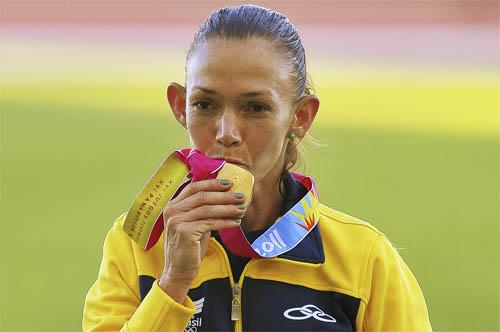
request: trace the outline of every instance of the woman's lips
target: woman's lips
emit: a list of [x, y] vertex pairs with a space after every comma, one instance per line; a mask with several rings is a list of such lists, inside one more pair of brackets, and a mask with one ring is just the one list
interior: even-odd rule
[[228, 162], [232, 164], [234, 164], [240, 166], [247, 166], [241, 161], [236, 159], [228, 158], [222, 158], [224, 159]]
[[213, 157], [211, 158], [219, 159], [223, 159], [227, 162], [244, 168], [248, 169], [248, 167], [245, 162], [244, 162], [240, 159], [232, 157], [218, 156], [217, 157]]

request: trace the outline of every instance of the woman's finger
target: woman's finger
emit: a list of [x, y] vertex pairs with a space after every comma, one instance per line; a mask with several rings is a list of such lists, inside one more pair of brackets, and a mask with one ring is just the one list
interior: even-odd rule
[[177, 242], [177, 245], [185, 245], [193, 241], [197, 242], [206, 234], [212, 231], [216, 231], [225, 228], [238, 227], [241, 223], [241, 218], [209, 218], [190, 222], [186, 222], [174, 217], [167, 223], [167, 232], [169, 239], [177, 239], [172, 243]]
[[207, 231], [217, 231], [221, 229], [237, 227], [239, 227], [241, 223], [241, 219], [207, 219], [205, 220], [199, 221], [199, 223], [206, 227]]
[[235, 219], [213, 218], [208, 218], [210, 219], [199, 220], [192, 222], [181, 222], [177, 225], [176, 230], [185, 234], [188, 234], [196, 236], [202, 236], [212, 231], [217, 231], [226, 228], [239, 227], [241, 223], [241, 219], [237, 218]]
[[232, 184], [230, 180], [224, 179], [213, 179], [209, 180], [205, 180], [194, 182], [189, 183], [179, 194], [172, 202], [175, 203], [195, 194], [202, 191], [208, 191], [217, 192], [226, 191], [231, 188]]
[[238, 219], [242, 218], [245, 212], [245, 206], [242, 204], [234, 205], [236, 204], [224, 204], [222, 205], [203, 205], [189, 210], [183, 213], [178, 213], [170, 219], [174, 218], [175, 220], [183, 222], [191, 222], [200, 220], [215, 219]]
[[243, 193], [236, 193], [227, 191], [225, 192], [203, 191], [198, 191], [198, 192], [184, 199], [184, 200], [173, 203], [175, 205], [175, 209], [181, 211], [188, 211], [201, 206], [208, 205], [226, 205], [231, 204], [235, 205], [242, 204], [245, 199]]

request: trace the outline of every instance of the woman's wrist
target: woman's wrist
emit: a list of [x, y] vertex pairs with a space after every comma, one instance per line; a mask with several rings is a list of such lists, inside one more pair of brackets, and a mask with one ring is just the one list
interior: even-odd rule
[[176, 279], [171, 277], [167, 275], [162, 275], [158, 281], [158, 286], [168, 295], [174, 300], [179, 303], [183, 304], [187, 295], [191, 285], [191, 281], [188, 281], [184, 279]]

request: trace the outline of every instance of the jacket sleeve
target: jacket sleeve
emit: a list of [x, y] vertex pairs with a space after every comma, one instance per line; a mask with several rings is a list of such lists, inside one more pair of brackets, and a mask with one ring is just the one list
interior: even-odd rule
[[374, 242], [369, 255], [365, 285], [365, 291], [367, 299], [366, 309], [362, 324], [362, 331], [416, 331], [421, 332], [432, 331], [424, 298], [417, 281], [409, 268], [389, 241], [385, 236], [380, 235]]
[[103, 255], [97, 279], [88, 292], [85, 300], [82, 326], [84, 331], [184, 331], [195, 309], [189, 297], [182, 306], [171, 298], [154, 282], [152, 288], [142, 302], [140, 300], [137, 270], [131, 240], [122, 229], [123, 215], [113, 225], [104, 242]]

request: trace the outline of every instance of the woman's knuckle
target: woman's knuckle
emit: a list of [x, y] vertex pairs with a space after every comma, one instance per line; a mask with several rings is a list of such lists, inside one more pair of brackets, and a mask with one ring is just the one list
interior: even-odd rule
[[192, 182], [189, 184], [190, 194], [193, 194], [199, 192], [201, 189], [201, 183], [199, 182]]
[[205, 219], [204, 222], [205, 225], [210, 227], [214, 225], [216, 223], [216, 219], [212, 218], [207, 218], [209, 219]]
[[170, 231], [175, 231], [179, 223], [178, 218], [177, 216], [175, 216], [168, 218], [166, 221], [166, 226], [169, 230]]
[[201, 191], [196, 194], [196, 199], [199, 203], [204, 204], [208, 203], [209, 195], [207, 192]]
[[214, 212], [214, 207], [210, 205], [207, 205], [203, 207], [203, 209], [204, 215], [208, 218], [213, 218], [214, 216], [215, 210]]
[[163, 213], [164, 216], [167, 217], [168, 220], [169, 216], [173, 216], [175, 213], [174, 214], [175, 209], [170, 205], [167, 205], [164, 210]]

